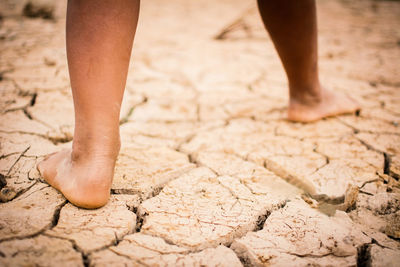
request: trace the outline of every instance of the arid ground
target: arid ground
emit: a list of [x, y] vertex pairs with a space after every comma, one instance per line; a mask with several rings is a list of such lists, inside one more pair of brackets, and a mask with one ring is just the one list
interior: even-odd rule
[[[309, 124], [293, 123], [286, 120], [288, 97], [287, 81], [278, 57], [258, 15], [255, 1], [223, 0], [214, 1], [154, 0], [143, 1], [121, 115], [121, 133], [122, 147], [118, 160], [109, 203], [103, 208], [92, 210], [79, 209], [66, 201], [63, 196], [44, 182], [36, 169], [36, 164], [48, 154], [71, 146], [74, 118], [65, 49], [65, 4], [59, 4], [53, 19], [33, 18], [3, 11], [0, 29], [0, 186], [0, 266], [336, 266], [400, 266], [400, 1], [358, 1], [332, 0], [318, 1], [319, 45], [321, 79], [326, 87], [352, 95], [362, 106], [361, 113], [336, 117]], [[319, 194], [325, 194], [337, 203], [335, 215], [326, 216], [326, 205], [302, 194], [301, 183], [311, 184]]]

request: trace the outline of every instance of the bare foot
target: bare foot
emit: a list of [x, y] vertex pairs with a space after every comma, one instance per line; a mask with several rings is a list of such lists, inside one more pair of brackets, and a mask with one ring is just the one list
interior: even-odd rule
[[290, 121], [303, 122], [312, 122], [326, 117], [337, 116], [337, 115], [354, 113], [361, 108], [356, 101], [344, 94], [323, 89], [321, 92], [321, 98], [317, 100], [300, 101], [296, 99], [291, 99], [288, 110], [288, 118]]
[[107, 203], [110, 195], [110, 191], [114, 170], [116, 156], [105, 156], [98, 153], [90, 155], [79, 156], [70, 149], [68, 150], [63, 150], [57, 153], [49, 155], [47, 158], [38, 164], [38, 169], [45, 181], [58, 190], [73, 204], [79, 207], [91, 209], [101, 207]]

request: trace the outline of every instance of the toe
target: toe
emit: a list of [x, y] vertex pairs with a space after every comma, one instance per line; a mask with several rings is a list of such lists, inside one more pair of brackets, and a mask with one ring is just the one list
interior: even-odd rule
[[44, 159], [40, 162], [37, 165], [37, 169], [39, 172], [42, 178], [44, 178], [46, 174], [46, 168], [47, 170], [46, 165], [47, 165], [46, 162], [47, 159], [46, 158]]
[[60, 151], [60, 152], [53, 153], [46, 156], [42, 161], [37, 164], [37, 168], [41, 176], [47, 183], [56, 188], [57, 188], [57, 186], [54, 181], [57, 174], [57, 167], [58, 169], [60, 163], [65, 156], [65, 152], [64, 151]]
[[43, 160], [38, 163], [36, 167], [39, 172], [43, 178], [44, 174], [44, 173], [46, 169], [46, 164], [50, 157], [56, 154], [58, 152], [53, 152], [53, 153], [46, 155]]

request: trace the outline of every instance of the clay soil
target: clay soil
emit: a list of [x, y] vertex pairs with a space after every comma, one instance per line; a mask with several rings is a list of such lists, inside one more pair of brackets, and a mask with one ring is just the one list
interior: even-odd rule
[[[36, 164], [48, 154], [72, 145], [74, 118], [65, 51], [65, 6], [57, 6], [58, 13], [51, 17], [35, 18], [3, 13], [0, 29], [0, 266], [311, 266], [400, 266], [400, 1], [344, 1], [334, 0], [318, 1], [320, 77], [327, 87], [353, 96], [362, 106], [361, 113], [335, 117], [307, 124], [286, 121], [287, 83], [280, 61], [258, 15], [255, 1], [224, 0], [214, 1], [155, 0], [142, 2], [141, 11], [121, 114], [121, 149], [113, 182], [111, 200], [105, 207], [94, 210], [79, 209], [66, 201], [63, 196], [44, 182], [36, 169]], [[303, 195], [304, 183], [339, 203], [328, 216], [325, 204]]]

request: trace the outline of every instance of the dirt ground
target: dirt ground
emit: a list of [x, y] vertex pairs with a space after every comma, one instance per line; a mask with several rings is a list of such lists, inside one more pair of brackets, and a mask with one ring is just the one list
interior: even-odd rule
[[[42, 180], [35, 166], [47, 154], [71, 146], [74, 118], [65, 51], [65, 3], [59, 2], [53, 19], [31, 18], [3, 10], [0, 31], [0, 202], [0, 266], [298, 266], [400, 266], [400, 1], [358, 1], [332, 0], [318, 1], [320, 70], [323, 83], [330, 88], [348, 93], [360, 102], [362, 109], [359, 114], [335, 117], [308, 124], [292, 123], [285, 120], [288, 97], [286, 79], [280, 62], [258, 15], [255, 2], [234, 0], [172, 1], [143, 1], [121, 115], [122, 148], [117, 164], [110, 201], [104, 208], [89, 210], [76, 208]], [[325, 215], [329, 204], [301, 195], [304, 183], [338, 203], [336, 214]]]

